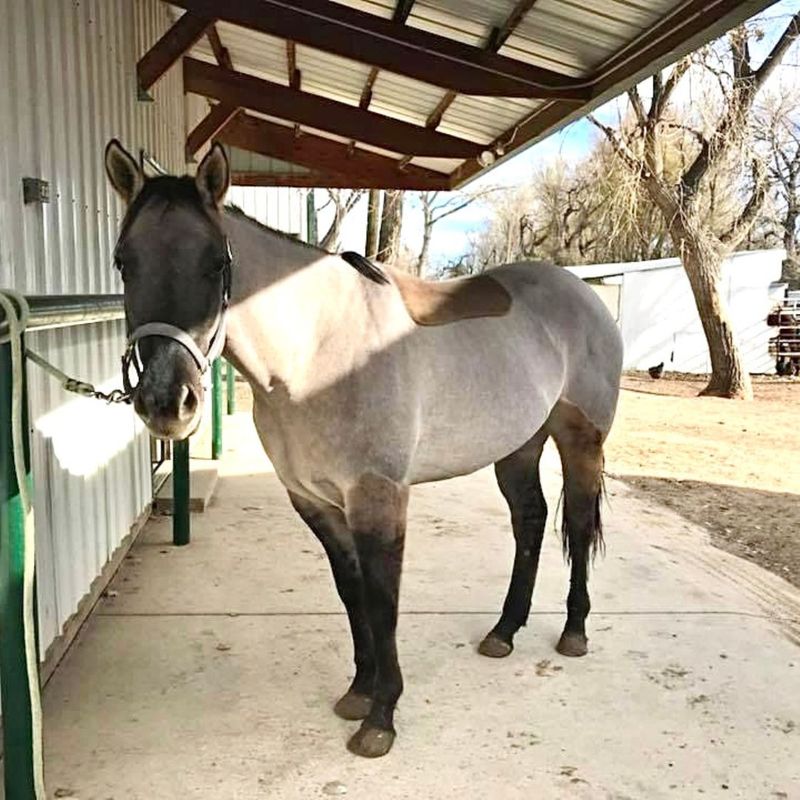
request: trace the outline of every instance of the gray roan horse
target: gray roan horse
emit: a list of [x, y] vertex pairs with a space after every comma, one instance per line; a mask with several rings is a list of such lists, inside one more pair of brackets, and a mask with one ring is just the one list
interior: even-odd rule
[[[561, 455], [564, 477], [564, 550], [572, 562], [566, 624], [556, 649], [565, 656], [586, 654], [585, 622], [590, 606], [586, 587], [588, 559], [602, 543], [600, 508], [604, 442], [615, 412], [621, 369], [621, 342], [614, 322], [595, 293], [567, 271], [540, 262], [504, 265], [476, 278], [433, 283], [371, 264], [356, 254], [332, 255], [273, 231], [222, 204], [230, 181], [223, 148], [214, 145], [193, 177], [144, 178], [134, 159], [114, 140], [104, 154], [109, 178], [128, 206], [116, 250], [116, 265], [122, 271], [128, 326], [137, 342], [140, 373], [134, 408], [156, 436], [180, 440], [193, 432], [200, 418], [207, 353], [225, 335], [224, 353], [253, 387], [255, 424], [265, 449], [296, 510], [323, 544], [352, 629], [356, 677], [334, 709], [344, 719], [364, 721], [348, 743], [352, 752], [369, 757], [386, 755], [394, 740], [393, 712], [403, 687], [395, 640], [409, 486], [470, 473], [493, 462], [499, 486], [510, 508], [516, 549], [511, 580], [500, 619], [481, 644], [480, 653], [495, 658], [510, 654], [515, 634], [528, 617], [547, 512], [539, 477], [539, 462], [545, 440], [552, 436]], [[226, 285], [232, 274], [229, 304]]]

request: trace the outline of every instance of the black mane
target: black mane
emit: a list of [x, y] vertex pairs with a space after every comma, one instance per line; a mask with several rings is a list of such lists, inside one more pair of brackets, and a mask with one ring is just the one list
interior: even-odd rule
[[384, 271], [378, 266], [359, 253], [351, 251], [347, 251], [340, 254], [342, 259], [366, 278], [378, 284], [389, 284], [389, 279]]

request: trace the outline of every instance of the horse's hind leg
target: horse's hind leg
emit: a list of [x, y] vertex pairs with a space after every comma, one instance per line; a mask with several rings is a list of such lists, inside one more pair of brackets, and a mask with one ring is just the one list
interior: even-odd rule
[[516, 548], [512, 575], [500, 620], [479, 646], [479, 652], [484, 655], [497, 658], [508, 655], [513, 650], [513, 638], [520, 627], [527, 623], [547, 515], [547, 507], [540, 482], [539, 465], [543, 447], [548, 437], [545, 430], [541, 430], [520, 449], [495, 464], [495, 471], [498, 483], [510, 509]]
[[585, 621], [590, 609], [590, 601], [587, 589], [588, 559], [603, 545], [600, 512], [602, 486], [604, 434], [591, 423], [576, 407], [566, 403], [556, 405], [546, 426], [556, 442], [562, 461], [564, 480], [563, 532], [565, 553], [571, 562], [570, 588], [567, 601], [567, 621], [557, 646], [558, 653], [569, 656], [583, 656], [587, 651]]
[[355, 543], [340, 510], [332, 506], [318, 505], [290, 492], [290, 500], [300, 516], [321, 542], [328, 556], [338, 593], [346, 608], [352, 633], [356, 674], [349, 689], [336, 704], [334, 708], [337, 715], [348, 720], [360, 720], [367, 716], [371, 707], [375, 676], [375, 662], [372, 635], [366, 611], [362, 577]]

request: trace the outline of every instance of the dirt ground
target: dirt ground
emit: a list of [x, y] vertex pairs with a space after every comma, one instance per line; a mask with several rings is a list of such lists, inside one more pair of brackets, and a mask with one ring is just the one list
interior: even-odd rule
[[[800, 379], [754, 378], [755, 399], [752, 403], [696, 396], [707, 382], [700, 376], [669, 375], [654, 381], [646, 373], [625, 375], [618, 415], [606, 448], [607, 472], [633, 486], [656, 502], [665, 504], [693, 522], [707, 527], [716, 546], [752, 560], [800, 587]], [[251, 407], [252, 399], [246, 383], [237, 380], [237, 407], [241, 410]]]
[[654, 381], [646, 374], [625, 375], [617, 421], [607, 444], [607, 471], [627, 482], [654, 501], [667, 505], [691, 521], [706, 526], [715, 545], [754, 561], [800, 587], [800, 379], [755, 378], [754, 384], [755, 400], [751, 403], [696, 396], [706, 382], [699, 376], [669, 376]]

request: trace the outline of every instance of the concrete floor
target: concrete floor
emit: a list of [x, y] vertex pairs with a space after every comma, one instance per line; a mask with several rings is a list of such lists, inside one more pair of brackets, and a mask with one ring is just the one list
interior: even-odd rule
[[[260, 449], [245, 414], [226, 421], [226, 452], [216, 498], [205, 514], [195, 516], [192, 546], [172, 549], [169, 519], [153, 519], [45, 693], [46, 764], [50, 795], [91, 800], [196, 800], [302, 799], [341, 795], [356, 798], [592, 798], [800, 798], [800, 593], [761, 569], [710, 547], [704, 534], [664, 508], [647, 507], [620, 483], [609, 482], [611, 507], [606, 513], [608, 553], [593, 573], [589, 656], [573, 661], [555, 654], [568, 575], [550, 522], [532, 616], [510, 658], [496, 662], [476, 655], [475, 646], [494, 622], [505, 592], [513, 541], [491, 471], [413, 491], [398, 641], [407, 689], [398, 708], [398, 741], [388, 758], [364, 761], [348, 754], [344, 744], [356, 725], [336, 719], [330, 708], [351, 677], [349, 632], [321, 548], [296, 517]], [[554, 510], [560, 484], [553, 452], [545, 460], [546, 482]]]

